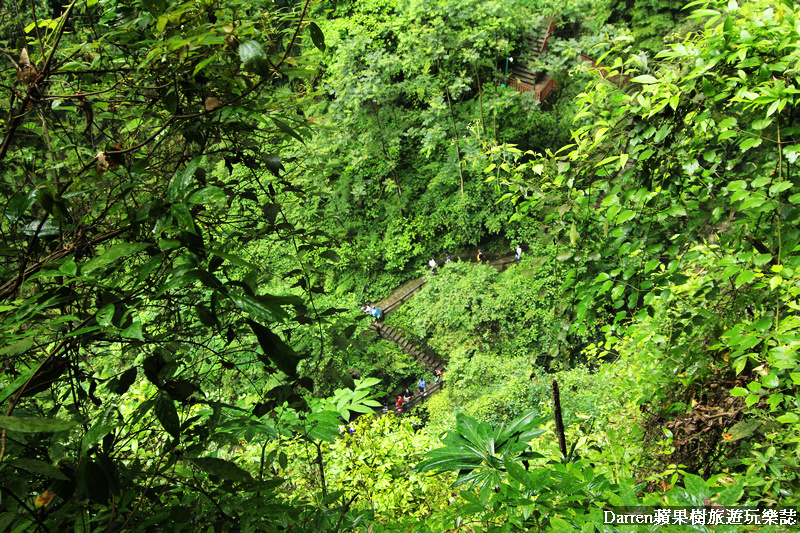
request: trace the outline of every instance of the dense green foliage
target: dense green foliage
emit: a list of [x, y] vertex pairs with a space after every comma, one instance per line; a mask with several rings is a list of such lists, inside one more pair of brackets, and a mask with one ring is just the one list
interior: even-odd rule
[[[404, 0], [331, 2], [86, 0], [63, 6], [37, 1], [0, 8], [0, 39], [10, 66], [2, 73], [0, 174], [0, 531], [616, 531], [602, 522], [604, 506], [798, 506], [800, 231], [797, 8], [791, 1], [695, 2], [650, 1], [545, 3], [534, 0]], [[377, 341], [358, 305], [386, 298], [399, 283], [424, 275], [427, 283], [385, 321], [445, 357], [445, 387], [407, 417], [373, 417], [379, 401], [424, 376], [423, 366], [387, 341]], [[537, 33], [553, 19], [558, 29], [531, 68], [554, 76], [560, 87], [544, 102], [503, 86], [506, 57], [525, 58]], [[477, 247], [507, 257], [519, 243], [524, 256], [504, 270], [472, 262]], [[560, 384], [567, 452], [558, 445], [552, 380]], [[441, 267], [443, 252], [460, 253], [460, 260]], [[435, 277], [424, 266], [431, 255], [440, 260]], [[784, 531], [788, 522], [762, 527], [761, 531]], [[581, 54], [602, 66], [589, 69]]]

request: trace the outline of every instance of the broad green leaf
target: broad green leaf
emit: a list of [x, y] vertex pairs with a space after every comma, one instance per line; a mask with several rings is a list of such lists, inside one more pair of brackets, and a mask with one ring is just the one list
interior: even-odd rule
[[691, 474], [685, 474], [684, 479], [684, 487], [692, 494], [700, 498], [710, 496], [709, 490], [704, 480], [699, 476]]
[[23, 372], [12, 382], [0, 390], [0, 405], [9, 397], [13, 394], [30, 379], [39, 367], [35, 365]]
[[77, 265], [74, 260], [70, 258], [62, 264], [59, 268], [61, 272], [68, 276], [75, 276], [77, 273]]
[[86, 433], [81, 442], [81, 449], [82, 453], [86, 453], [87, 450], [115, 428], [115, 425], [111, 424], [96, 424]]
[[294, 138], [302, 143], [305, 143], [304, 139], [292, 128], [282, 121], [272, 116], [271, 118], [274, 124], [284, 133]]
[[206, 204], [216, 202], [227, 202], [227, 196], [224, 191], [224, 190], [216, 186], [208, 186], [193, 192], [189, 197], [187, 201], [193, 204]]
[[425, 456], [427, 458], [416, 465], [415, 469], [419, 472], [437, 471], [441, 472], [445, 471], [462, 470], [472, 470], [481, 464], [482, 460], [479, 456], [466, 454], [460, 450], [448, 448], [441, 448], [429, 451]]
[[196, 233], [196, 230], [193, 218], [186, 204], [182, 203], [175, 203], [170, 206], [171, 212], [178, 224], [180, 228], [191, 233]]
[[569, 259], [573, 255], [573, 251], [569, 249], [567, 249], [558, 253], [557, 258], [558, 261], [563, 262]]
[[768, 118], [757, 120], [756, 120], [751, 123], [751, 125], [754, 129], [758, 130], [762, 130], [766, 128], [772, 123], [772, 119]]
[[246, 319], [257, 338], [264, 354], [274, 363], [276, 367], [287, 375], [292, 378], [297, 378], [297, 365], [302, 358], [275, 334], [267, 328], [250, 319]]
[[342, 259], [340, 257], [335, 251], [331, 250], [326, 250], [319, 253], [320, 257], [330, 260], [334, 262], [338, 262]]
[[797, 414], [792, 412], [789, 412], [776, 418], [778, 422], [786, 424], [796, 424], [800, 422], [800, 418]]
[[179, 202], [185, 199], [189, 183], [194, 175], [202, 159], [202, 155], [192, 159], [187, 165], [183, 172], [177, 171], [170, 182], [167, 189], [167, 200], [171, 203]]
[[354, 381], [356, 386], [355, 389], [357, 391], [366, 389], [370, 389], [375, 386], [382, 382], [382, 380], [378, 378], [365, 378]]
[[59, 469], [52, 465], [43, 461], [32, 459], [20, 458], [9, 461], [9, 465], [26, 470], [33, 473], [44, 475], [52, 479], [56, 479], [64, 481], [69, 481], [68, 477], [62, 473]]
[[89, 274], [101, 268], [105, 267], [111, 263], [142, 251], [152, 246], [150, 243], [126, 243], [114, 245], [102, 252], [100, 255], [93, 258], [84, 264], [81, 269], [82, 274]]
[[317, 48], [324, 53], [326, 47], [323, 33], [317, 24], [312, 21], [309, 25], [309, 30], [312, 41]]
[[731, 427], [728, 432], [733, 436], [730, 440], [734, 440], [733, 441], [748, 437], [764, 424], [763, 422], [756, 420], [743, 420]]
[[255, 296], [230, 294], [229, 296], [236, 306], [249, 314], [254, 318], [266, 322], [283, 321], [288, 318], [288, 314], [274, 301], [268, 296]]
[[252, 40], [247, 40], [239, 44], [238, 53], [240, 58], [246, 69], [253, 73], [261, 75], [265, 74], [269, 68], [269, 62], [267, 56], [259, 42]]
[[27, 337], [23, 339], [15, 342], [0, 349], [0, 356], [17, 356], [22, 354], [26, 352], [31, 349], [34, 345], [34, 337]]
[[723, 33], [724, 31], [726, 41], [730, 40], [730, 36], [733, 32], [734, 26], [734, 21], [733, 17], [729, 15], [726, 19], [723, 25]]
[[762, 139], [758, 137], [749, 137], [740, 143], [740, 148], [743, 152], [750, 149], [761, 145]]
[[139, 322], [135, 322], [120, 332], [120, 336], [124, 338], [128, 338], [137, 339], [141, 341], [145, 340], [142, 333], [142, 324]]
[[213, 457], [198, 457], [187, 459], [192, 463], [197, 466], [200, 470], [223, 479], [236, 482], [246, 482], [252, 479], [251, 475], [233, 462]]
[[773, 374], [766, 374], [768, 375], [762, 376], [761, 383], [765, 388], [775, 388], [780, 385], [780, 381], [777, 375]]
[[646, 84], [654, 84], [659, 83], [657, 79], [651, 75], [640, 75], [630, 79], [632, 82]]
[[546, 421], [546, 417], [540, 417], [538, 411], [534, 410], [522, 415], [511, 422], [505, 427], [500, 430], [497, 440], [503, 442], [515, 437], [526, 442], [545, 432], [537, 428]]
[[156, 396], [154, 404], [154, 410], [156, 417], [169, 435], [176, 439], [180, 437], [180, 420], [174, 402], [164, 391], [160, 391]]
[[112, 321], [115, 311], [115, 304], [108, 304], [98, 311], [96, 315], [96, 319], [99, 324], [106, 327], [111, 325]]
[[616, 224], [619, 225], [624, 223], [630, 220], [636, 216], [636, 212], [631, 210], [623, 210], [617, 217]]
[[756, 277], [755, 273], [749, 270], [744, 270], [736, 277], [735, 283], [737, 288], [741, 286], [752, 282]]
[[15, 431], [27, 433], [36, 433], [40, 432], [47, 433], [51, 433], [69, 430], [77, 425], [77, 422], [67, 420], [43, 418], [26, 418], [0, 415], [0, 427]]
[[119, 378], [113, 390], [117, 394], [121, 395], [126, 393], [129, 389], [131, 385], [135, 382], [138, 374], [138, 370], [135, 366], [126, 370]]
[[670, 123], [666, 123], [659, 129], [654, 138], [654, 143], [658, 143], [662, 142], [671, 131]]
[[768, 254], [760, 254], [754, 257], [753, 261], [756, 266], [762, 266], [766, 264], [772, 260], [773, 259], [773, 255], [766, 253]]
[[774, 197], [784, 191], [791, 189], [793, 185], [791, 181], [781, 181], [783, 182], [776, 183], [771, 186], [769, 190], [769, 194]]
[[720, 493], [715, 502], [721, 505], [730, 506], [736, 504], [743, 495], [743, 490], [745, 477], [741, 476], [736, 482], [720, 491]]

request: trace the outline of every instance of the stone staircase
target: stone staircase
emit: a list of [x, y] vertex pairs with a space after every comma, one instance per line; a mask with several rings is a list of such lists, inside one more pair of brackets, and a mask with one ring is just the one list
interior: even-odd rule
[[[431, 378], [436, 370], [444, 371], [445, 365], [442, 356], [430, 348], [423, 340], [408, 332], [403, 331], [396, 327], [389, 326], [382, 322], [376, 321], [369, 325], [369, 329], [375, 332], [379, 338], [396, 343], [403, 352], [409, 355], [423, 365]], [[400, 307], [422, 288], [429, 280], [428, 275], [405, 282], [394, 291], [389, 297], [373, 304], [384, 312], [384, 317]], [[444, 384], [443, 380], [438, 383], [428, 385], [425, 395], [415, 392], [411, 400], [403, 405], [403, 412], [407, 412], [441, 390]], [[496, 256], [489, 260], [486, 264], [502, 271], [510, 265], [517, 262], [514, 256]], [[475, 260], [475, 254], [460, 254], [455, 260]], [[391, 407], [386, 414], [381, 407], [375, 411], [377, 416], [397, 412]]]
[[427, 283], [427, 278], [423, 277], [408, 281], [399, 287], [388, 297], [374, 304], [378, 308], [382, 310], [385, 316], [389, 314], [398, 308], [409, 299]]
[[375, 322], [368, 327], [376, 332], [380, 338], [393, 342], [399, 346], [403, 352], [411, 356], [426, 368], [428, 372], [432, 373], [438, 370], [444, 370], [444, 363], [441, 356], [425, 345], [423, 341], [415, 339], [416, 344], [409, 341], [405, 336], [410, 336], [408, 333], [402, 334], [395, 329], [380, 322]]
[[[383, 311], [385, 317], [396, 310], [412, 297], [427, 283], [429, 278], [426, 276], [407, 281], [394, 290], [391, 295], [384, 299], [372, 304]], [[487, 264], [503, 271], [510, 264], [515, 262], [514, 256], [501, 256], [490, 260]], [[454, 261], [475, 261], [475, 254], [459, 254], [452, 257]], [[443, 264], [438, 267], [442, 268]]]
[[[427, 385], [425, 394], [420, 393], [417, 389], [413, 391], [413, 396], [409, 401], [404, 403], [402, 407], [403, 413], [409, 412], [412, 408], [424, 403], [427, 399], [441, 390], [444, 384], [444, 380], [437, 383]], [[390, 405], [390, 408], [385, 414], [382, 409], [376, 410], [376, 416], [393, 413], [398, 416], [398, 413]]]

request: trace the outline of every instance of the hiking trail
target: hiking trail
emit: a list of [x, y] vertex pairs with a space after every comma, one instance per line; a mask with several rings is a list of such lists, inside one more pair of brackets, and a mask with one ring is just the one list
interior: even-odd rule
[[[432, 374], [437, 370], [444, 371], [445, 366], [444, 358], [427, 345], [424, 340], [404, 331], [397, 327], [388, 326], [382, 321], [374, 321], [369, 327], [379, 338], [395, 343], [405, 353], [411, 356]], [[415, 295], [429, 280], [431, 276], [427, 275], [404, 282], [399, 286], [387, 297], [373, 304], [377, 308], [383, 310], [383, 320]], [[410, 400], [403, 404], [403, 413], [422, 403], [434, 394], [440, 391], [444, 383], [443, 379], [438, 382], [426, 387], [426, 394], [415, 392]], [[487, 259], [495, 254], [487, 254], [487, 258], [484, 264], [496, 268], [501, 271], [517, 262], [514, 255], [506, 256], [496, 256], [492, 259]], [[453, 261], [464, 260], [476, 263], [476, 253], [453, 255]], [[378, 408], [375, 416], [382, 416], [384, 408]], [[387, 412], [396, 412], [392, 408]]]

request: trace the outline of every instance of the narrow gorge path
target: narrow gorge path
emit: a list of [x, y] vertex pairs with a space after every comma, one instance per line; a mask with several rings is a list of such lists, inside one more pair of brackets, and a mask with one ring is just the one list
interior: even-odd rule
[[[370, 324], [369, 329], [375, 332], [379, 338], [392, 342], [398, 345], [403, 352], [412, 357], [421, 364], [432, 377], [437, 370], [444, 371], [445, 365], [443, 357], [427, 345], [423, 340], [395, 326], [389, 326], [380, 320]], [[399, 286], [386, 298], [372, 305], [382, 310], [384, 314], [383, 320], [415, 295], [430, 280], [430, 274], [407, 281]], [[441, 390], [444, 383], [444, 379], [426, 387], [426, 394], [420, 393], [415, 385], [411, 390], [414, 394], [411, 399], [403, 404], [403, 412], [407, 412]], [[484, 264], [496, 268], [501, 271], [517, 262], [514, 255], [497, 257], [488, 260]], [[453, 261], [467, 261], [476, 263], [476, 254], [459, 254]], [[375, 411], [377, 416], [385, 414], [382, 407]], [[388, 411], [397, 414], [393, 408]]]

